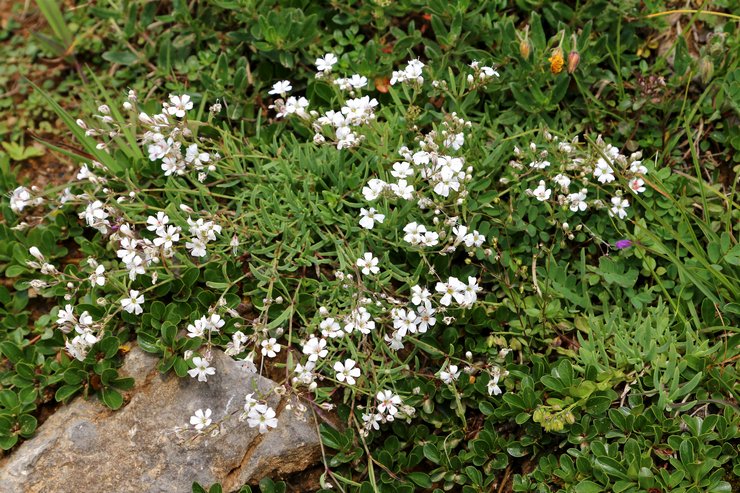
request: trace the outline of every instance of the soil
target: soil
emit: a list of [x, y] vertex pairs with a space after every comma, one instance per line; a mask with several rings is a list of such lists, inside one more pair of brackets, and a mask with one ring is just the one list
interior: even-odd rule
[[[41, 187], [65, 184], [73, 177], [77, 167], [68, 159], [47, 148], [43, 155], [11, 164], [17, 173], [19, 183]], [[38, 85], [51, 79], [59, 82], [76, 69], [63, 59], [40, 59], [34, 66], [38, 66], [29, 73], [18, 74], [0, 90], [1, 94], [13, 96], [14, 108], [21, 108], [31, 92], [18, 90], [24, 83], [23, 76]], [[12, 34], [1, 43], [17, 42], [18, 38], [27, 39], [31, 38], [34, 32], [42, 32], [46, 30], [46, 22], [30, 2], [19, 2], [15, 0], [0, 0], [0, 27], [7, 28], [12, 20], [20, 25]], [[43, 142], [47, 142], [57, 146], [74, 145], [62, 121], [51, 122], [52, 130], [39, 134], [28, 128], [18, 129], [23, 132], [25, 146], [44, 147]], [[38, 127], [30, 114], [20, 118], [18, 114], [2, 115], [9, 129], [19, 125]], [[76, 107], [76, 101], [70, 101], [71, 105]], [[60, 104], [65, 105], [65, 101], [61, 99]]]

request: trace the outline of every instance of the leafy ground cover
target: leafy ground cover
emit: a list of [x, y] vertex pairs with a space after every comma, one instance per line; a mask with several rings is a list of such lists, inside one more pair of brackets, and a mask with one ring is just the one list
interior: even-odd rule
[[[2, 49], [11, 62], [0, 70], [10, 90], [1, 95], [5, 122], [19, 118], [33, 133], [6, 124], [0, 157], [3, 221], [0, 225], [1, 338], [0, 444], [8, 451], [30, 436], [52, 407], [79, 394], [97, 395], [111, 408], [120, 408], [128, 382], [115, 371], [132, 342], [162, 357], [161, 370], [208, 382], [210, 348], [223, 348], [249, 370], [266, 374], [303, 399], [297, 413], [317, 421], [326, 453], [319, 488], [347, 491], [722, 492], [738, 485], [738, 324], [740, 313], [738, 178], [740, 81], [738, 15], [729, 1], [686, 7], [668, 3], [462, 2], [217, 2], [103, 2], [55, 11], [51, 2], [38, 2], [39, 13], [18, 6], [3, 20]], [[279, 425], [259, 395], [245, 398], [244, 424], [265, 431]], [[36, 189], [27, 164], [48, 168], [53, 158], [75, 165], [73, 174]], [[194, 434], [218, 429], [220, 402], [206, 409], [182, 411]], [[282, 491], [291, 484], [265, 480], [262, 491]], [[33, 145], [33, 135], [46, 142], [48, 151]]]

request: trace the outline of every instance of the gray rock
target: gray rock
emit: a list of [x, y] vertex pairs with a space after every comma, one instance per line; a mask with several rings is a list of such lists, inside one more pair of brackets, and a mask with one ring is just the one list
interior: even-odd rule
[[[79, 491], [95, 493], [190, 493], [193, 480], [207, 486], [220, 481], [226, 492], [238, 490], [244, 483], [254, 483], [265, 477], [280, 477], [304, 470], [320, 458], [320, 444], [312, 416], [307, 414], [307, 421], [300, 421], [286, 407], [291, 398], [281, 397], [270, 391], [276, 384], [270, 380], [246, 372], [221, 351], [214, 351], [212, 364], [218, 372], [205, 383], [190, 378], [180, 379], [173, 374], [161, 375], [156, 368], [158, 359], [136, 348], [127, 355], [121, 373], [135, 378], [136, 384], [126, 405], [117, 411], [110, 411], [96, 399], [86, 400], [78, 397], [48, 418], [33, 437], [0, 462], [0, 490], [4, 493], [65, 493]], [[244, 402], [244, 396], [252, 392], [266, 396], [278, 415], [279, 426], [263, 435], [237, 419]], [[217, 435], [176, 432], [177, 428], [189, 426], [189, 418], [199, 408], [212, 408], [214, 422], [228, 416]]]

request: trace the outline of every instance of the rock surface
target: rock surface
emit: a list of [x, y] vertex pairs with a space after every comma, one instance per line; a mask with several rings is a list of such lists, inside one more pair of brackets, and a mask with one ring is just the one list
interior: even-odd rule
[[[134, 377], [137, 385], [130, 392], [130, 401], [118, 411], [111, 411], [96, 399], [85, 400], [79, 397], [53, 414], [39, 429], [36, 436], [24, 443], [0, 464], [0, 490], [4, 493], [66, 493], [78, 491], [101, 493], [189, 493], [194, 480], [206, 486], [221, 481], [225, 492], [238, 490], [244, 483], [253, 483], [264, 477], [279, 477], [304, 470], [320, 458], [320, 443], [313, 420], [308, 413], [306, 422], [300, 421], [285, 406], [289, 400], [268, 391], [276, 385], [272, 381], [244, 371], [234, 361], [219, 351], [214, 351], [212, 364], [218, 372], [205, 383], [190, 378], [180, 379], [173, 374], [161, 375], [156, 368], [158, 359], [136, 348], [127, 355], [121, 374]], [[246, 393], [268, 396], [268, 402], [278, 413], [278, 427], [262, 435], [238, 420]], [[176, 433], [176, 428], [188, 427], [190, 416], [199, 408], [212, 408], [214, 422], [231, 415], [222, 425], [219, 435], [195, 434], [191, 431]]]

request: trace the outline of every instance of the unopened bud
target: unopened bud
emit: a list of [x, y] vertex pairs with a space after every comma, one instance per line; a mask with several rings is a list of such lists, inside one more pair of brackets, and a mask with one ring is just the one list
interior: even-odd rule
[[573, 74], [577, 68], [580, 61], [580, 55], [578, 51], [573, 50], [569, 53], [568, 57], [567, 66], [567, 70], [569, 74]]
[[704, 57], [699, 60], [699, 67], [702, 81], [705, 85], [712, 79], [714, 71], [714, 65], [711, 59]]
[[531, 45], [527, 37], [524, 38], [520, 40], [519, 49], [520, 55], [524, 60], [528, 59], [531, 52]]

